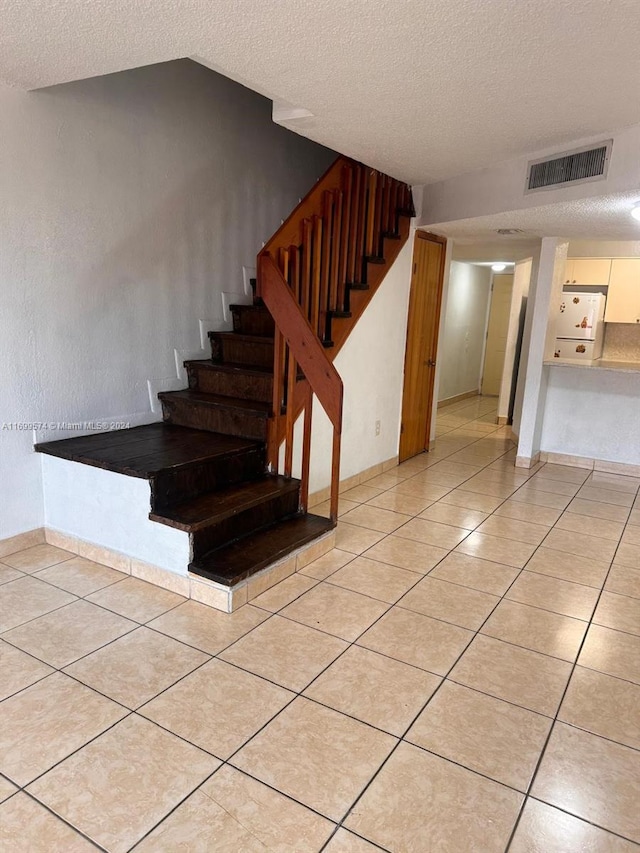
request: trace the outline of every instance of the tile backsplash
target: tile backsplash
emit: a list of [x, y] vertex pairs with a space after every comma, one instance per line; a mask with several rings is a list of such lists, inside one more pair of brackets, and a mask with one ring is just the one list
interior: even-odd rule
[[605, 325], [605, 336], [602, 356], [603, 360], [640, 362], [640, 324], [626, 324], [610, 323]]

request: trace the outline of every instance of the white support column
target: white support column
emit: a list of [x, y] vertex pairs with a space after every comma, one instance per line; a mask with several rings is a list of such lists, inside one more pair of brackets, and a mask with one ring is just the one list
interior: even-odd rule
[[554, 327], [555, 306], [562, 292], [563, 276], [567, 253], [568, 243], [558, 238], [547, 237], [542, 239], [539, 261], [534, 266], [527, 310], [527, 323], [525, 329], [526, 363], [522, 409], [518, 432], [519, 438], [516, 466], [529, 468], [539, 460], [541, 434], [547, 387], [547, 369], [544, 365], [544, 360], [553, 357]]

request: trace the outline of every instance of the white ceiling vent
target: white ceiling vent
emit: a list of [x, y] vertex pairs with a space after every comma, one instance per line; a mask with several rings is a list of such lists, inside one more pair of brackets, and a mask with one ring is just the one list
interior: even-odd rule
[[525, 193], [533, 192], [539, 190], [604, 179], [607, 172], [612, 144], [612, 140], [607, 140], [595, 146], [590, 146], [529, 162], [527, 170], [527, 181]]

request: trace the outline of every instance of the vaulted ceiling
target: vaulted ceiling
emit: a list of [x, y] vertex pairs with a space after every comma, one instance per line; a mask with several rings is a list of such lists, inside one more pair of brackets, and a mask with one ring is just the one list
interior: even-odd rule
[[640, 4], [635, 0], [379, 0], [191, 0], [139, 0], [130, 3], [119, 0], [0, 0], [0, 78], [7, 84], [31, 89], [182, 57], [192, 57], [274, 99], [312, 114], [286, 123], [300, 133], [413, 183], [428, 183], [526, 153], [640, 123]]

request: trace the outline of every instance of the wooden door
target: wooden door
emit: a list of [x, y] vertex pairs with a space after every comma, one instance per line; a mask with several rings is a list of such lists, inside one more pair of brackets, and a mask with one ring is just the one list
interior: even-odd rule
[[490, 312], [487, 333], [481, 393], [484, 395], [499, 396], [504, 365], [509, 322], [513, 284], [513, 274], [504, 275], [494, 275], [492, 288]]
[[399, 459], [403, 461], [427, 449], [429, 443], [443, 279], [446, 240], [419, 230], [415, 238], [411, 287], [409, 304], [404, 376], [403, 396]]

